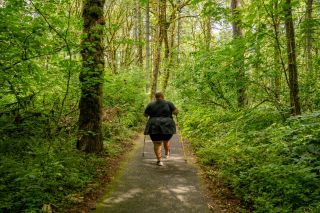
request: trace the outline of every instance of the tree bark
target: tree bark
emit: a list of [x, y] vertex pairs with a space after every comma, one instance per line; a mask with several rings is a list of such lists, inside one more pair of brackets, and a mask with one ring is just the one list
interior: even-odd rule
[[280, 69], [281, 71], [280, 63], [281, 65], [281, 59], [280, 61], [281, 54], [279, 50], [280, 48], [278, 44], [279, 44], [278, 38], [279, 36], [279, 32], [280, 22], [279, 17], [276, 11], [278, 11], [278, 1], [275, 1], [273, 5], [272, 18], [275, 36], [276, 38], [274, 42], [274, 87], [274, 93], [275, 99], [279, 104], [280, 100], [281, 82], [281, 74]]
[[206, 46], [207, 50], [210, 50], [211, 46], [212, 35], [211, 30], [211, 18], [212, 17], [208, 16], [206, 22]]
[[149, 65], [150, 47], [150, 15], [150, 11], [149, 0], [147, 0], [146, 5], [146, 33], [145, 37], [146, 41], [146, 54], [145, 58], [146, 62], [146, 91], [148, 91], [149, 73], [150, 66]]
[[[244, 86], [245, 82], [245, 72], [243, 67], [244, 63], [244, 58], [243, 47], [239, 48], [239, 54], [240, 54], [239, 58], [240, 60], [237, 59], [234, 64], [235, 66], [239, 71], [238, 79], [237, 79], [239, 84], [238, 91], [238, 106], [239, 108], [243, 108], [247, 104], [248, 100], [247, 101], [246, 87]], [[240, 0], [232, 0], [231, 3], [231, 9], [233, 20], [232, 22], [233, 36], [234, 39], [240, 39], [244, 36], [242, 31], [240, 18], [239, 9], [241, 5]]]
[[160, 68], [161, 54], [162, 43], [164, 38], [164, 29], [166, 22], [166, 12], [165, 14], [166, 8], [166, 0], [159, 0], [158, 5], [159, 6], [158, 13], [158, 35], [156, 47], [154, 60], [153, 64], [154, 64], [153, 68], [152, 83], [150, 97], [151, 101], [152, 100], [156, 91], [157, 91], [158, 79], [159, 72]]
[[143, 52], [142, 37], [143, 33], [142, 35], [142, 20], [141, 7], [141, 3], [142, 2], [138, 1], [137, 6], [137, 10], [138, 32], [138, 63], [141, 68], [143, 65]]
[[311, 24], [312, 20], [312, 12], [313, 0], [307, 0], [306, 18], [307, 23], [306, 36], [306, 42], [307, 60], [307, 71], [311, 73], [312, 73], [313, 69], [313, 60], [312, 53], [313, 45], [312, 40], [313, 24]]
[[82, 17], [84, 21], [83, 30], [83, 38], [81, 43], [82, 67], [79, 79], [81, 83], [81, 96], [79, 104], [80, 111], [79, 120], [79, 124], [77, 148], [88, 153], [97, 153], [103, 151], [102, 120], [101, 122], [102, 104], [102, 96], [104, 63], [104, 49], [102, 41], [103, 31], [105, 22], [103, 12], [105, 0], [84, 0]]
[[[172, 67], [174, 63], [174, 48], [175, 42], [176, 24], [176, 20], [177, 16], [178, 8], [179, 5], [175, 4], [173, 5], [172, 6], [172, 11], [170, 17], [169, 22], [166, 21], [165, 30], [165, 38], [166, 36], [165, 43], [166, 48], [165, 55], [166, 65], [164, 73], [163, 84], [162, 83], [163, 88], [163, 92], [165, 92], [166, 89], [169, 82], [169, 79], [172, 71]], [[169, 27], [171, 28], [170, 42], [169, 44], [169, 40], [168, 33]]]
[[284, 11], [285, 13], [285, 26], [286, 34], [287, 46], [288, 66], [289, 80], [290, 100], [291, 114], [294, 115], [299, 115], [301, 114], [300, 105], [299, 95], [298, 82], [298, 74], [296, 60], [295, 39], [294, 24], [293, 26], [292, 11], [291, 0], [286, 0], [286, 3]]
[[[181, 26], [182, 28], [181, 11], [183, 9], [179, 8], [177, 12], [178, 12], [177, 28], [177, 63], [179, 66], [180, 62], [180, 51], [181, 35]], [[179, 3], [177, 4], [180, 4], [180, 0], [176, 1]]]

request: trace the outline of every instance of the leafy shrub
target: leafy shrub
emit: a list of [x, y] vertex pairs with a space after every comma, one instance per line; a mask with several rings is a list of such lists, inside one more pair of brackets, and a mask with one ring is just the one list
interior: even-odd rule
[[92, 178], [96, 173], [95, 169], [102, 161], [95, 156], [85, 155], [75, 150], [75, 143], [70, 140], [66, 140], [59, 138], [50, 142], [41, 138], [32, 137], [25, 139], [16, 139], [1, 141], [1, 144], [8, 143], [20, 149], [22, 145], [25, 151], [19, 150], [19, 156], [16, 152], [2, 151], [0, 158], [0, 196], [1, 200], [0, 205], [0, 211], [16, 212], [23, 211], [31, 212], [39, 210], [42, 204], [53, 204], [58, 208], [66, 196], [82, 188], [86, 182]]
[[[69, 110], [66, 103], [62, 111], [67, 112], [68, 116], [61, 115], [63, 119], [58, 119], [58, 115], [50, 112], [51, 108], [43, 107], [37, 99], [27, 108], [19, 110], [19, 114], [24, 120], [16, 122], [17, 114], [1, 114], [0, 120], [0, 212], [38, 212], [43, 204], [50, 204], [58, 210], [73, 202], [70, 198], [79, 191], [95, 176], [97, 167], [103, 162], [101, 157], [94, 155], [88, 155], [76, 150], [76, 124], [78, 111], [73, 108], [76, 104], [72, 102]], [[110, 121], [104, 122], [103, 128], [105, 151], [109, 156], [118, 156], [122, 150], [122, 143], [134, 135], [141, 127], [141, 121], [143, 121], [143, 109], [145, 102], [144, 83], [141, 79], [142, 72], [138, 69], [125, 71], [117, 75], [106, 75], [104, 105], [108, 108], [119, 108], [121, 112]], [[54, 106], [56, 101], [63, 99], [58, 96], [54, 98], [45, 99], [49, 104]], [[78, 96], [73, 89], [68, 97], [70, 102]], [[70, 108], [75, 111], [70, 112]]]
[[107, 73], [105, 77], [104, 94], [104, 105], [107, 107], [116, 107], [120, 109], [120, 113], [119, 122], [125, 126], [130, 128], [135, 127], [139, 127], [139, 125], [143, 119], [143, 110], [145, 106], [146, 100], [146, 96], [144, 91], [145, 85], [145, 81], [140, 79], [144, 79], [144, 74], [142, 70], [138, 69], [129, 69], [122, 72], [118, 74]]
[[320, 112], [289, 119], [283, 124], [278, 114], [262, 109], [257, 109], [246, 114], [214, 110], [199, 108], [195, 110], [191, 110], [183, 117], [184, 132], [191, 140], [192, 144], [201, 160], [204, 164], [215, 165], [220, 169], [220, 174], [234, 190], [235, 194], [245, 202], [254, 206], [256, 212], [313, 212], [320, 208], [320, 181], [319, 177], [320, 147], [320, 116]]

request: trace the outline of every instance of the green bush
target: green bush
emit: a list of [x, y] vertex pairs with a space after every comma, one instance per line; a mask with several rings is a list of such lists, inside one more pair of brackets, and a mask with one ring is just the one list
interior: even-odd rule
[[246, 203], [253, 206], [256, 212], [313, 212], [319, 209], [320, 203], [320, 181], [319, 177], [320, 171], [320, 113], [315, 113], [289, 119], [283, 124], [278, 114], [267, 110], [259, 109], [246, 113], [224, 112], [202, 108], [196, 110], [190, 110], [183, 117], [184, 134], [190, 138], [193, 147], [204, 164], [217, 166], [221, 175], [234, 190], [235, 194]]
[[27, 139], [16, 139], [1, 141], [1, 144], [8, 143], [18, 148], [24, 147], [24, 151], [19, 150], [19, 156], [16, 152], [2, 151], [0, 158], [0, 196], [1, 200], [0, 205], [0, 211], [17, 212], [22, 211], [31, 212], [39, 210], [42, 204], [54, 204], [57, 208], [64, 201], [66, 196], [75, 192], [82, 188], [86, 182], [92, 178], [96, 173], [95, 169], [102, 161], [95, 156], [87, 155], [81, 153], [76, 150], [74, 141], [58, 138], [50, 142], [41, 138], [31, 137]]
[[[11, 113], [0, 113], [0, 212], [38, 212], [44, 204], [51, 204], [57, 211], [72, 202], [74, 195], [80, 192], [83, 188], [96, 174], [97, 167], [104, 162], [103, 158], [96, 155], [90, 155], [79, 152], [76, 148], [76, 136], [78, 111], [74, 109], [77, 104], [72, 102], [79, 95], [73, 90], [68, 96], [70, 101], [64, 106], [63, 112], [68, 112], [59, 119], [55, 105], [60, 105], [61, 96], [43, 98], [44, 102], [40, 101], [41, 95], [34, 99], [30, 106], [19, 110], [19, 114], [15, 114], [15, 106], [6, 111]], [[124, 143], [140, 130], [143, 119], [143, 109], [146, 102], [144, 88], [145, 83], [142, 79], [142, 71], [135, 69], [124, 71], [116, 75], [107, 74], [103, 101], [105, 108], [120, 108], [119, 114], [114, 116], [112, 120], [103, 123], [105, 153], [112, 157], [120, 154]], [[21, 116], [22, 120], [17, 122], [17, 116]]]
[[146, 95], [144, 90], [145, 86], [145, 81], [140, 79], [144, 79], [144, 74], [143, 70], [132, 68], [134, 69], [125, 70], [119, 74], [115, 74], [107, 73], [105, 77], [104, 94], [104, 106], [107, 107], [117, 108], [120, 109], [120, 116], [118, 122], [119, 122], [126, 127], [131, 128], [139, 127], [139, 126], [143, 120], [143, 110], [145, 106], [147, 96]]

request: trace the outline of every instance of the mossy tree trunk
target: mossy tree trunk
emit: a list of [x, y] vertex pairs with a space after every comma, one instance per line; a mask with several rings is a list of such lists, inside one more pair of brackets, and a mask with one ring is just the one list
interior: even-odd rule
[[102, 109], [102, 94], [104, 63], [104, 49], [102, 41], [103, 31], [105, 22], [103, 14], [103, 11], [105, 0], [84, 0], [83, 5], [83, 37], [81, 45], [82, 65], [82, 69], [79, 77], [81, 84], [81, 96], [79, 106], [80, 110], [77, 148], [88, 153], [97, 153], [102, 151], [103, 147], [103, 140], [101, 127], [102, 127], [101, 115]]
[[286, 0], [286, 5], [284, 9], [285, 15], [285, 24], [286, 34], [287, 46], [288, 66], [289, 80], [290, 100], [291, 114], [294, 115], [299, 115], [301, 114], [300, 105], [299, 95], [298, 82], [298, 75], [296, 59], [295, 35], [293, 22], [291, 0]]
[[[245, 71], [243, 65], [244, 67], [244, 48], [245, 47], [241, 46], [238, 57], [234, 63], [235, 68], [238, 69], [239, 75], [238, 73], [238, 78], [237, 80], [239, 84], [238, 91], [238, 107], [241, 108], [245, 107], [247, 105], [248, 101], [247, 93], [247, 89], [245, 85]], [[243, 32], [241, 27], [241, 23], [240, 12], [239, 10], [241, 5], [241, 1], [239, 0], [232, 0], [231, 3], [231, 10], [232, 16], [233, 22], [232, 20], [233, 37], [235, 40], [244, 38], [243, 37]]]

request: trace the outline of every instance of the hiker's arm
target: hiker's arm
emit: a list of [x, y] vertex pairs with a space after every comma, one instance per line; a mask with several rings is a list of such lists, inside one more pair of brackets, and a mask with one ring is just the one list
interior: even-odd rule
[[151, 111], [150, 106], [150, 104], [148, 104], [144, 111], [144, 115], [145, 117], [149, 117], [150, 115], [150, 109]]
[[175, 108], [172, 113], [175, 115], [177, 115], [179, 112], [180, 111], [176, 108]]

